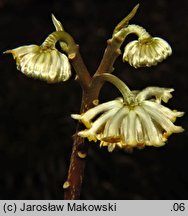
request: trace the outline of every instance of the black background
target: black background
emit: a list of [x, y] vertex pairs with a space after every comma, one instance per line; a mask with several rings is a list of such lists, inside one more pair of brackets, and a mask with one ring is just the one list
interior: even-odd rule
[[[53, 85], [49, 85], [41, 81], [29, 79], [18, 71], [16, 69], [15, 63], [10, 55], [2, 55], [3, 51], [23, 45], [40, 44], [54, 29], [51, 19], [51, 12], [63, 23], [64, 27], [75, 39], [80, 46], [81, 53], [89, 69], [93, 75], [99, 63], [106, 45], [106, 40], [110, 37], [114, 27], [138, 2], [125, 0], [94, 0], [56, 0], [52, 1], [42, 0], [0, 0], [0, 125], [0, 199], [63, 199], [63, 184], [66, 179], [72, 143], [72, 136], [75, 131], [76, 122], [70, 118], [70, 114], [79, 112], [81, 93], [80, 87], [74, 80], [74, 74], [68, 82]], [[87, 163], [81, 198], [86, 199], [188, 199], [188, 176], [187, 172], [188, 152], [188, 131], [181, 134], [173, 134], [166, 145], [161, 148], [146, 148], [142, 150], [135, 150], [132, 154], [119, 151], [109, 154], [105, 148], [100, 149], [98, 144], [91, 142]], [[174, 97], [169, 101], [168, 107], [187, 112], [188, 108], [188, 84], [187, 80], [188, 66], [187, 42], [188, 34], [188, 1], [184, 0], [176, 1], [164, 0], [148, 1], [150, 0], [140, 1], [139, 11], [131, 23], [138, 24], [144, 27], [154, 36], [160, 36], [165, 39], [172, 45], [173, 55], [156, 67], [146, 68], [137, 70], [122, 62], [120, 56], [115, 65], [115, 73], [133, 89], [142, 89], [147, 86], [175, 87]], [[112, 99], [118, 95], [117, 91], [107, 84], [101, 92], [101, 102]], [[188, 124], [187, 113], [185, 116], [177, 120], [177, 125], [181, 125], [186, 129]]]

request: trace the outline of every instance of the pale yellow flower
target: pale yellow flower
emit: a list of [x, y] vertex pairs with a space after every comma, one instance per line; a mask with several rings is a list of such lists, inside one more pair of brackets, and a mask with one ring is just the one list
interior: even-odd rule
[[151, 37], [147, 31], [143, 28], [137, 25], [129, 25], [125, 30], [125, 31], [127, 35], [133, 33], [137, 35], [139, 39], [128, 43], [125, 47], [123, 55], [123, 62], [127, 61], [130, 65], [136, 68], [143, 67], [148, 67], [156, 65], [160, 62], [161, 62], [165, 59], [172, 54], [172, 50], [169, 44], [163, 39], [159, 37]]
[[165, 59], [170, 55], [171, 55], [172, 51], [168, 43], [164, 40], [160, 38], [156, 37], [152, 38], [150, 38], [146, 40], [142, 41], [136, 40], [131, 42], [127, 44], [124, 51], [123, 58], [124, 61], [128, 61], [130, 65], [136, 68], [141, 67], [148, 67], [156, 65], [160, 62], [161, 62]]
[[161, 104], [161, 101], [167, 102], [172, 97], [171, 93], [174, 89], [170, 89], [155, 87], [149, 87], [140, 92], [136, 91], [133, 92], [134, 98], [130, 103], [120, 98], [95, 106], [84, 113], [80, 115], [72, 115], [72, 118], [79, 120], [88, 128], [79, 132], [78, 135], [84, 138], [88, 138], [90, 142], [100, 140], [100, 146], [107, 146], [109, 151], [113, 151], [116, 147], [127, 150], [131, 149], [135, 147], [142, 148], [145, 146], [154, 146], [158, 147], [164, 145], [169, 135], [173, 133], [178, 133], [183, 131], [183, 127], [172, 124], [174, 123], [177, 117], [180, 117], [185, 113], [170, 109]]
[[53, 83], [65, 81], [69, 79], [71, 75], [71, 67], [68, 59], [66, 55], [61, 53], [55, 48], [55, 44], [56, 40], [53, 36], [54, 35], [50, 35], [44, 42], [41, 46], [35, 45], [31, 45], [19, 47], [15, 49], [6, 51], [5, 53], [11, 53], [16, 61], [17, 67], [17, 69], [21, 71], [21, 72], [29, 77], [30, 77], [46, 81], [49, 83]]

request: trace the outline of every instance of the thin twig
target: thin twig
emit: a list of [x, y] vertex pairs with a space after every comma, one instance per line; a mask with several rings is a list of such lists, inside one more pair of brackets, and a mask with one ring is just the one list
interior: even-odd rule
[[[80, 197], [81, 190], [84, 173], [85, 166], [87, 153], [88, 153], [88, 143], [82, 138], [77, 135], [77, 132], [80, 131], [80, 123], [78, 123], [76, 133], [74, 136], [74, 141], [72, 151], [69, 168], [68, 175], [66, 182], [64, 184], [64, 188], [65, 190], [64, 195], [64, 199], [69, 200], [79, 199]], [[86, 111], [93, 106], [93, 101], [96, 97], [97, 94], [98, 96], [98, 92], [90, 90], [90, 92], [88, 87], [88, 91], [84, 90], [83, 91], [82, 103], [80, 112], [82, 113]]]

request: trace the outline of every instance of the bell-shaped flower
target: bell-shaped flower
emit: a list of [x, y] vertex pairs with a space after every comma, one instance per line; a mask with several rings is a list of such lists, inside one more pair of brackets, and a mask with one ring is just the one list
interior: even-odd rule
[[147, 33], [145, 29], [139, 26], [135, 25], [131, 25], [127, 27], [127, 34], [133, 33], [137, 34], [139, 40], [135, 40], [128, 43], [125, 47], [123, 55], [123, 62], [127, 61], [130, 65], [136, 68], [143, 67], [148, 67], [156, 65], [160, 62], [161, 62], [165, 59], [172, 54], [172, 50], [169, 44], [163, 39], [159, 37], [152, 37]]
[[71, 67], [67, 56], [64, 54], [60, 52], [55, 48], [55, 44], [57, 40], [53, 34], [52, 34], [48, 36], [48, 37], [41, 46], [35, 45], [31, 45], [19, 47], [15, 49], [6, 51], [5, 53], [11, 53], [16, 61], [17, 67], [17, 69], [27, 76], [30, 77], [46, 81], [49, 83], [55, 83], [65, 81], [69, 79], [71, 75]]
[[72, 118], [79, 120], [88, 128], [79, 132], [78, 135], [84, 138], [95, 141], [100, 140], [100, 146], [107, 146], [109, 152], [113, 151], [116, 147], [127, 150], [131, 150], [135, 147], [142, 148], [145, 146], [154, 146], [159, 147], [164, 145], [168, 137], [173, 133], [178, 133], [183, 131], [183, 127], [174, 125], [174, 123], [177, 117], [180, 117], [185, 113], [170, 109], [161, 104], [161, 101], [167, 102], [172, 97], [171, 93], [174, 89], [168, 89], [156, 87], [149, 87], [141, 91], [133, 91], [134, 98], [128, 103], [125, 99], [120, 98], [95, 106], [84, 113], [80, 115], [74, 114]]

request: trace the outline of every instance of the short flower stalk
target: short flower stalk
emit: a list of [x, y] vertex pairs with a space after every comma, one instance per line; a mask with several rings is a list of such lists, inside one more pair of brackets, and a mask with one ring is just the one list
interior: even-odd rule
[[[64, 82], [70, 79], [74, 69], [78, 81], [82, 89], [82, 97], [80, 113], [71, 115], [73, 119], [78, 120], [77, 128], [75, 134], [67, 179], [63, 185], [65, 199], [79, 199], [84, 175], [84, 171], [90, 142], [98, 143], [100, 147], [107, 147], [108, 151], [111, 152], [118, 150], [132, 151], [134, 149], [141, 149], [147, 146], [160, 147], [165, 144], [169, 136], [175, 133], [183, 132], [183, 127], [174, 125], [177, 118], [183, 116], [184, 113], [176, 110], [172, 110], [164, 105], [172, 96], [174, 89], [170, 88], [152, 87], [147, 87], [141, 91], [130, 90], [126, 83], [111, 73], [114, 72], [114, 63], [121, 54], [121, 47], [129, 34], [136, 34], [139, 39], [128, 43], [124, 48], [123, 57], [123, 62], [127, 62], [132, 66], [136, 68], [154, 66], [161, 62], [173, 53], [169, 43], [158, 37], [152, 37], [143, 27], [129, 23], [136, 13], [139, 5], [136, 5], [133, 9], [114, 29], [112, 36], [107, 42], [107, 46], [98, 68], [93, 76], [91, 76], [80, 54], [78, 46], [71, 35], [65, 31], [61, 23], [52, 14], [52, 20], [56, 31], [50, 34], [40, 46], [36, 45], [29, 45], [6, 51], [5, 53], [11, 53], [16, 61], [17, 69], [27, 76], [33, 78], [51, 83]], [[102, 87], [107, 80], [118, 89], [120, 93], [120, 97], [102, 103], [98, 103], [98, 98]], [[61, 51], [56, 49], [56, 43], [60, 43]]]

